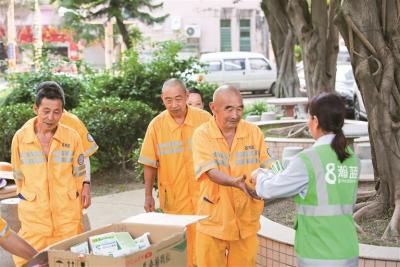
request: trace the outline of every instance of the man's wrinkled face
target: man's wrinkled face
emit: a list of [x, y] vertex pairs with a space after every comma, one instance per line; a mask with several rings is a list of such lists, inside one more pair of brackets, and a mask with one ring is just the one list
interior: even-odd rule
[[191, 106], [201, 109], [204, 109], [204, 104], [200, 95], [201, 94], [193, 93], [189, 93], [189, 94], [187, 102], [188, 105]]
[[161, 97], [164, 105], [173, 118], [174, 116], [185, 115], [186, 113], [187, 105], [186, 107], [187, 98], [187, 94], [186, 89], [182, 88], [179, 86], [171, 86], [164, 89], [162, 94]]
[[45, 130], [55, 130], [61, 118], [63, 112], [63, 108], [62, 101], [58, 99], [53, 99], [43, 98], [39, 106], [34, 105], [34, 111], [37, 116], [37, 124]]
[[227, 92], [222, 94], [217, 98], [215, 102], [212, 102], [210, 106], [215, 118], [218, 125], [222, 129], [235, 129], [240, 121], [242, 117], [244, 108], [242, 98], [240, 94], [229, 92]]

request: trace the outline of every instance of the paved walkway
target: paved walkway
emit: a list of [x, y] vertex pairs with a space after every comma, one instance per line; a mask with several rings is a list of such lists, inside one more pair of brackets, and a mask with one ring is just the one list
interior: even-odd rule
[[[113, 223], [117, 223], [127, 218], [144, 212], [143, 203], [144, 205], [144, 195], [145, 197], [144, 189], [137, 190], [129, 191], [98, 197], [94, 197], [92, 200], [92, 204], [87, 211], [92, 229], [107, 225]], [[0, 267], [10, 267], [14, 266], [10, 255], [0, 248]], [[156, 205], [158, 208], [158, 201], [156, 198]], [[156, 192], [152, 194], [156, 197]]]
[[[145, 212], [143, 207], [145, 195], [144, 189], [140, 189], [138, 190], [129, 191], [98, 197], [94, 197], [92, 200], [92, 204], [87, 211], [92, 229], [94, 229], [108, 224], [120, 222], [125, 219], [132, 216]], [[157, 194], [153, 192], [153, 196], [156, 196]], [[159, 204], [156, 198], [157, 205]]]

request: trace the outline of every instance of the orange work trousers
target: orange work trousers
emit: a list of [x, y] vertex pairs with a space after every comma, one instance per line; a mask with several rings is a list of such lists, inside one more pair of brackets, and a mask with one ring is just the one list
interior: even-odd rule
[[232, 241], [222, 240], [202, 233], [197, 231], [196, 240], [196, 245], [197, 249], [196, 251], [197, 267], [252, 267], [256, 266], [256, 257], [258, 245], [258, 240], [256, 235], [243, 239]]

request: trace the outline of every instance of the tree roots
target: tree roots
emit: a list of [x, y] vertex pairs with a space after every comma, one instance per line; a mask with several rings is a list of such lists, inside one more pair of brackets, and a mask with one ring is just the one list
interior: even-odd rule
[[400, 205], [396, 205], [396, 206], [389, 224], [388, 225], [382, 237], [382, 239], [391, 239], [396, 238], [394, 239], [400, 240], [400, 222], [399, 224], [400, 218]]
[[[377, 193], [376, 190], [371, 190], [369, 191], [361, 191], [357, 193], [357, 203], [362, 204], [366, 203], [365, 202], [366, 201], [375, 197]], [[363, 202], [365, 203], [359, 203], [359, 202]], [[370, 202], [366, 202], [367, 203], [369, 203]]]
[[[358, 224], [364, 219], [379, 217], [383, 215], [384, 211], [384, 203], [377, 200], [374, 200], [365, 205], [354, 213], [353, 217], [356, 223]], [[361, 205], [361, 203], [358, 204]]]

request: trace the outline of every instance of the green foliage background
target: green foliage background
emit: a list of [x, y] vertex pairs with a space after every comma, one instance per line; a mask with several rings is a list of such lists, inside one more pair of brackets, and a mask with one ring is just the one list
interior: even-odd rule
[[41, 82], [46, 81], [55, 81], [60, 84], [64, 91], [66, 100], [66, 109], [69, 110], [78, 106], [79, 105], [80, 97], [79, 93], [85, 90], [86, 83], [81, 77], [63, 73], [56, 73], [52, 70], [56, 67], [56, 63], [49, 63], [48, 59], [43, 59], [40, 71], [36, 72], [16, 73], [10, 74], [7, 78], [9, 85], [13, 91], [4, 99], [3, 105], [9, 106], [10, 105], [14, 105], [18, 103], [27, 103], [34, 104], [35, 90], [36, 86]]
[[16, 131], [24, 125], [24, 123], [34, 116], [32, 104], [18, 103], [19, 104], [4, 106], [0, 106], [0, 137], [0, 161], [10, 161], [11, 155], [11, 145], [12, 139]]
[[[77, 115], [85, 124], [99, 146], [98, 152], [91, 157], [92, 171], [100, 171], [112, 168], [134, 170], [142, 180], [142, 166], [137, 161], [140, 151], [140, 143], [145, 133], [148, 124], [155, 115], [164, 109], [160, 96], [161, 88], [164, 81], [171, 78], [178, 78], [186, 82], [188, 88], [196, 88], [202, 91], [207, 107], [217, 86], [212, 84], [198, 83], [191, 78], [197, 71], [192, 67], [199, 64], [195, 58], [183, 59], [179, 58], [178, 54], [182, 47], [180, 43], [169, 41], [158, 44], [150, 62], [142, 62], [139, 57], [139, 53], [133, 49], [128, 50], [123, 56], [122, 61], [114, 66], [113, 70], [102, 72], [97, 72], [82, 62], [54, 62], [43, 58], [40, 70], [36, 72], [18, 73], [7, 76], [8, 85], [10, 92], [0, 103], [0, 120], [5, 123], [0, 124], [0, 133], [2, 137], [0, 143], [0, 161], [9, 161], [12, 136], [26, 121], [34, 116], [32, 109], [34, 101], [35, 89], [38, 83], [48, 80], [56, 81], [63, 87], [66, 97], [66, 109]], [[78, 74], [55, 73], [55, 68], [66, 64], [75, 64], [78, 70]]]

